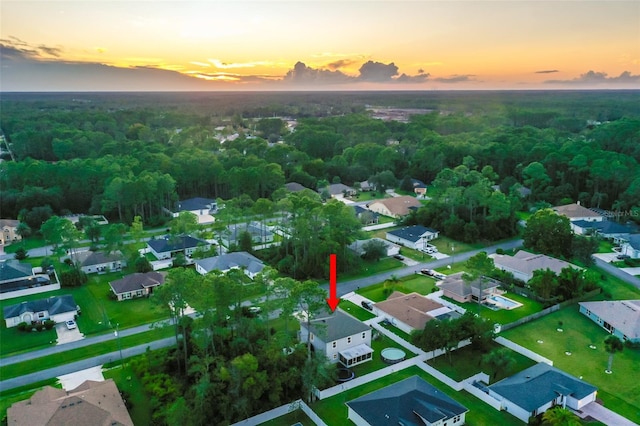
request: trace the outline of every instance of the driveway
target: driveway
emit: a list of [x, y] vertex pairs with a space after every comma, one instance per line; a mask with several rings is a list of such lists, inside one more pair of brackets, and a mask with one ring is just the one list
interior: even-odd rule
[[581, 410], [575, 413], [581, 418], [591, 417], [607, 425], [624, 426], [638, 426], [637, 424], [595, 402], [591, 402], [583, 407]]
[[58, 337], [57, 341], [57, 345], [64, 344], [84, 339], [84, 335], [80, 332], [79, 328], [71, 329], [73, 330], [68, 330], [65, 323], [59, 323], [55, 325], [57, 335]]
[[618, 260], [616, 257], [619, 253], [597, 253], [592, 256], [600, 259], [606, 262], [610, 262]]
[[102, 364], [97, 366], [93, 367], [68, 374], [62, 375], [58, 377], [60, 383], [65, 390], [70, 391], [76, 388], [81, 384], [87, 380], [98, 381], [100, 382], [105, 380], [102, 371]]

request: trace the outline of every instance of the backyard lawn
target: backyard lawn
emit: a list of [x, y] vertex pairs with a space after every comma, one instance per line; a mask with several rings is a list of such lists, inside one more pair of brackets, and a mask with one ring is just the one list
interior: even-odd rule
[[[503, 336], [552, 360], [555, 366], [598, 387], [598, 397], [604, 401], [605, 406], [623, 415], [633, 421], [640, 423], [640, 354], [640, 350], [625, 348], [622, 352], [615, 354], [612, 369], [614, 374], [606, 374], [608, 355], [605, 351], [603, 341], [609, 334], [579, 312], [578, 305], [574, 305], [508, 331], [501, 333]], [[557, 331], [562, 320], [562, 332]], [[566, 355], [567, 350], [572, 355]]]
[[[493, 368], [482, 361], [483, 354], [474, 350], [469, 346], [451, 352], [451, 362], [449, 362], [449, 357], [445, 354], [428, 361], [428, 364], [445, 374], [454, 380], [459, 382], [480, 372], [484, 372], [490, 376], [490, 383], [494, 383], [502, 379], [532, 366], [536, 364], [536, 362], [514, 351], [509, 350], [514, 362], [513, 366], [509, 369], [496, 371]], [[504, 348], [503, 346], [492, 342], [491, 350]]]
[[347, 408], [345, 403], [359, 397], [414, 375], [418, 375], [431, 384], [466, 407], [470, 410], [466, 416], [466, 424], [471, 426], [478, 425], [499, 425], [503, 426], [514, 425], [522, 425], [521, 421], [504, 411], [497, 411], [465, 391], [457, 392], [448, 387], [417, 367], [413, 366], [377, 380], [344, 392], [332, 397], [313, 403], [310, 407], [329, 425], [346, 425], [351, 424], [347, 419]]
[[347, 300], [340, 300], [338, 307], [356, 318], [361, 321], [365, 321], [370, 319], [375, 318], [375, 315], [362, 307], [355, 304]]
[[[437, 289], [434, 279], [420, 274], [415, 274], [399, 278], [397, 283], [393, 283], [387, 280], [386, 284], [388, 287], [404, 293], [416, 292], [425, 295], [431, 293], [434, 288]], [[383, 282], [355, 291], [359, 294], [375, 302], [386, 300], [386, 297], [384, 293], [385, 287], [385, 282]]]
[[522, 306], [509, 310], [501, 309], [495, 311], [475, 302], [460, 303], [445, 297], [443, 299], [447, 300], [483, 317], [489, 319], [495, 323], [504, 324], [508, 324], [526, 316], [533, 314], [542, 310], [542, 304], [529, 298], [512, 293], [504, 293], [503, 296], [523, 304]]
[[313, 426], [315, 423], [309, 419], [309, 417], [300, 409], [296, 409], [296, 410], [283, 416], [274, 419], [260, 424], [266, 426], [290, 426], [299, 423], [305, 426]]
[[372, 339], [371, 347], [374, 351], [372, 360], [355, 366], [350, 369], [355, 373], [356, 377], [361, 377], [372, 372], [388, 367], [390, 366], [382, 360], [381, 353], [382, 350], [389, 347], [400, 349], [404, 351], [406, 355], [405, 359], [410, 359], [417, 355], [410, 351], [380, 333], [380, 337], [376, 339]]

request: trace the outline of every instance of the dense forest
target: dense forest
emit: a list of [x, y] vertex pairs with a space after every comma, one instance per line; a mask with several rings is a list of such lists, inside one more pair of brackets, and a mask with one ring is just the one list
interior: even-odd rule
[[[95, 213], [128, 223], [138, 214], [147, 225], [164, 223], [163, 207], [171, 207], [176, 200], [195, 196], [214, 197], [227, 200], [242, 196], [251, 200], [283, 198], [282, 186], [291, 180], [313, 189], [335, 181], [352, 185], [367, 179], [400, 185], [412, 177], [428, 183], [434, 201], [410, 220], [442, 228], [447, 235], [468, 241], [512, 235], [515, 230], [515, 211], [533, 203], [560, 203], [580, 201], [583, 205], [628, 212], [640, 205], [640, 99], [638, 91], [593, 92], [398, 92], [274, 93], [150, 93], [2, 94], [1, 126], [15, 161], [4, 151], [0, 177], [0, 212], [4, 218], [21, 218], [36, 230], [51, 214]], [[371, 118], [371, 108], [415, 108], [406, 122]], [[523, 185], [533, 191], [525, 201], [514, 191]], [[503, 190], [495, 194], [494, 185]]]

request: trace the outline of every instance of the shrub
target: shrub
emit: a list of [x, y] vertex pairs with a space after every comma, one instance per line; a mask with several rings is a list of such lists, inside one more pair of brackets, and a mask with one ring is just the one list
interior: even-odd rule
[[50, 320], [45, 320], [44, 322], [44, 326], [46, 330], [50, 330], [54, 327], [55, 323], [54, 321]]
[[21, 332], [27, 331], [28, 325], [26, 322], [22, 322], [17, 325], [18, 332], [19, 331], [23, 331]]
[[71, 269], [61, 273], [60, 275], [61, 287], [79, 287], [86, 283], [88, 279], [85, 273], [80, 270], [76, 269]]
[[496, 249], [496, 254], [502, 255], [506, 254], [505, 253], [504, 249], [500, 248]]
[[34, 327], [37, 332], [38, 330], [38, 332], [43, 330], [44, 329], [44, 325], [41, 323], [36, 323]]

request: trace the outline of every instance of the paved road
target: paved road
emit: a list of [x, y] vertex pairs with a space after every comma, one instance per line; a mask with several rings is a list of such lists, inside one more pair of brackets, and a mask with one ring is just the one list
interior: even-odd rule
[[[120, 359], [120, 354], [118, 350], [110, 353], [48, 369], [18, 377], [0, 381], [0, 392], [22, 386], [49, 379], [104, 364], [110, 362], [116, 361]], [[126, 358], [145, 353], [148, 348], [154, 350], [175, 345], [176, 343], [174, 336], [130, 348], [122, 349], [122, 358]]]

